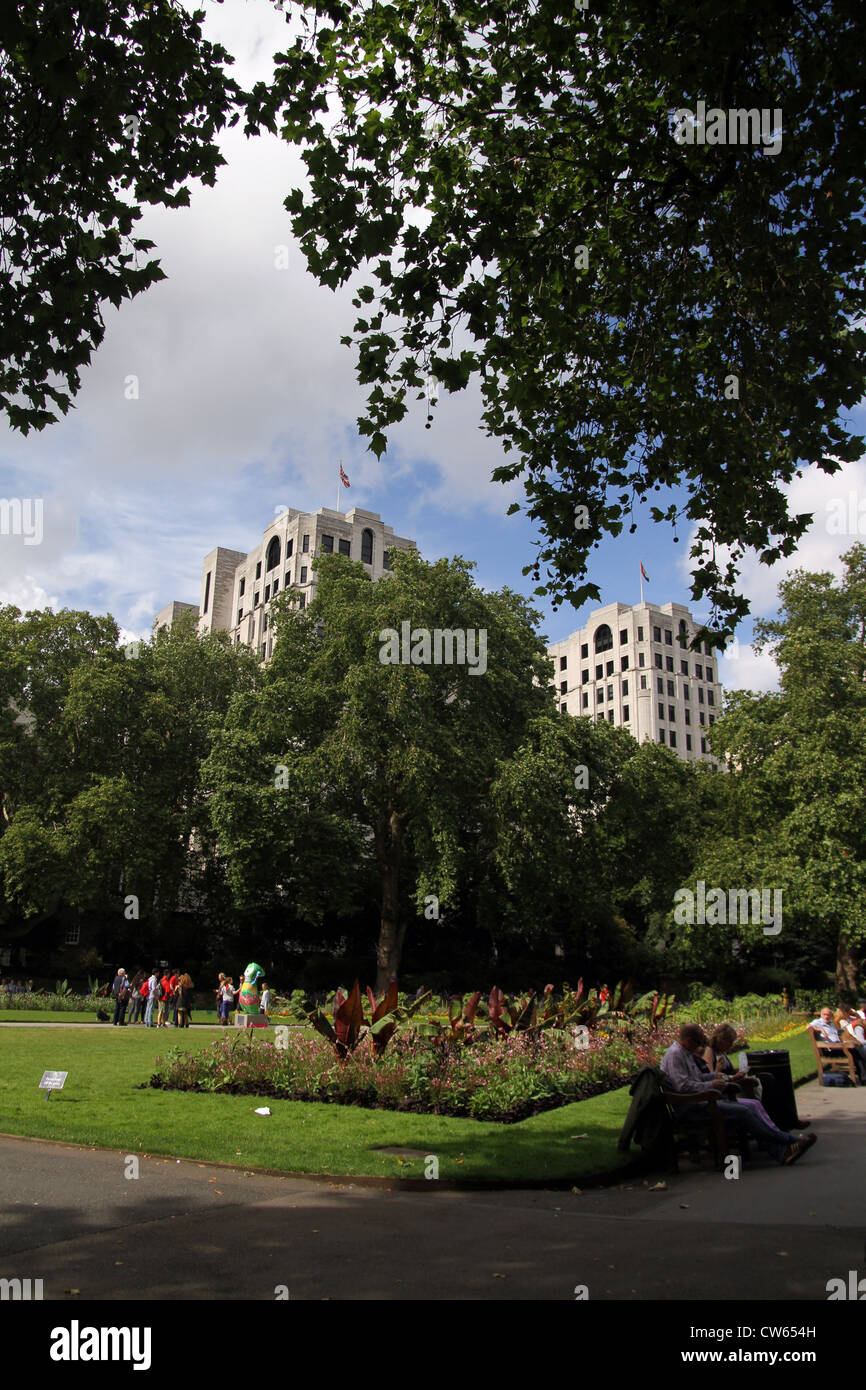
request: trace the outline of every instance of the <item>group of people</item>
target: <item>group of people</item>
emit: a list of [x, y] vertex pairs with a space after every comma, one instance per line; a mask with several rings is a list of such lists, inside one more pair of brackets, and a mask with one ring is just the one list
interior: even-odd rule
[[[745, 1045], [729, 1022], [719, 1025], [709, 1037], [699, 1025], [690, 1022], [681, 1027], [677, 1040], [666, 1052], [661, 1063], [661, 1069], [671, 1089], [677, 1093], [695, 1096], [695, 1105], [703, 1105], [710, 1094], [717, 1096], [717, 1109], [726, 1121], [730, 1120], [756, 1140], [759, 1148], [770, 1154], [779, 1164], [789, 1165], [797, 1161], [816, 1141], [815, 1133], [799, 1137], [773, 1120], [773, 1111], [781, 1118], [774, 1078], [768, 1073], [755, 1073], [733, 1066], [729, 1054], [735, 1047]], [[799, 1129], [808, 1128], [808, 1121], [794, 1126]]]
[[33, 980], [28, 980], [26, 985], [20, 980], [16, 982], [10, 979], [8, 981], [0, 979], [0, 994], [5, 993], [8, 995], [21, 994], [28, 992], [33, 992]]
[[142, 1024], [147, 1027], [189, 1027], [193, 1003], [193, 981], [187, 973], [178, 973], [173, 969], [167, 969], [161, 976], [156, 968], [149, 973], [139, 970], [130, 981], [125, 969], [120, 967], [112, 985], [112, 995], [115, 1000], [113, 1026], [126, 1026], [125, 1013], [130, 1005], [129, 1024]]
[[843, 1045], [850, 1047], [856, 1072], [861, 1085], [866, 1084], [866, 1001], [861, 1001], [857, 1009], [842, 1007], [834, 1012], [828, 1005], [821, 1009], [819, 1016], [810, 1022], [809, 1027], [820, 1041], [830, 1043], [839, 1049], [832, 1051], [829, 1056], [844, 1056]]

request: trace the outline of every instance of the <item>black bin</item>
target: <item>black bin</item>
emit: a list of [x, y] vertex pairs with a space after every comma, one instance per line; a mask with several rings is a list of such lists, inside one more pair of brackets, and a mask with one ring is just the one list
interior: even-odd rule
[[786, 1131], [799, 1124], [799, 1120], [790, 1064], [790, 1053], [786, 1050], [747, 1051], [749, 1072], [768, 1076], [772, 1083], [763, 1087], [762, 1103], [775, 1124]]

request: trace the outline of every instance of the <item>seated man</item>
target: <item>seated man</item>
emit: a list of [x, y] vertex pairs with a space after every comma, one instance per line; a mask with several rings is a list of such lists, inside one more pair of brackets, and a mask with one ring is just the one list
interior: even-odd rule
[[[695, 1094], [696, 1103], [701, 1103], [701, 1097], [712, 1093], [719, 1094], [729, 1083], [729, 1078], [719, 1075], [715, 1076], [700, 1067], [695, 1054], [708, 1045], [706, 1036], [698, 1024], [686, 1024], [681, 1027], [678, 1040], [666, 1052], [661, 1063], [661, 1069], [672, 1090], [682, 1094]], [[814, 1133], [800, 1139], [789, 1133], [770, 1126], [749, 1107], [727, 1100], [719, 1099], [718, 1110], [725, 1119], [732, 1119], [757, 1141], [759, 1146], [771, 1155], [778, 1163], [792, 1164], [817, 1140]]]
[[[828, 1055], [835, 1056], [844, 1056], [844, 1051], [841, 1045], [843, 1040], [840, 1029], [843, 1024], [834, 1022], [833, 1011], [828, 1005], [821, 1009], [819, 1017], [813, 1020], [808, 1026], [820, 1040], [834, 1045], [834, 1050]], [[853, 1058], [856, 1072], [861, 1084], [866, 1084], [866, 1048], [853, 1037], [846, 1037], [846, 1041], [853, 1043]]]

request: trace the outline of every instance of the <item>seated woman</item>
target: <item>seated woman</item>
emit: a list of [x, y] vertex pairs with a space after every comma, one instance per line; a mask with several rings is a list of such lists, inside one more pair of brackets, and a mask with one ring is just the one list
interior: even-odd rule
[[862, 1046], [866, 1044], [866, 1033], [863, 1021], [858, 1012], [844, 1007], [836, 1011], [833, 1019], [841, 1037], [846, 1033]]
[[[736, 1070], [727, 1055], [737, 1042], [737, 1031], [728, 1023], [723, 1023], [715, 1028], [710, 1036], [708, 1045], [696, 1055], [706, 1066], [708, 1071], [729, 1076], [731, 1082], [742, 1088], [747, 1088], [751, 1085], [754, 1091], [761, 1092], [762, 1084], [759, 1079], [743, 1071]], [[750, 1108], [764, 1120], [772, 1129], [782, 1132], [777, 1124], [773, 1121], [757, 1095], [738, 1094], [736, 1098], [737, 1102]]]

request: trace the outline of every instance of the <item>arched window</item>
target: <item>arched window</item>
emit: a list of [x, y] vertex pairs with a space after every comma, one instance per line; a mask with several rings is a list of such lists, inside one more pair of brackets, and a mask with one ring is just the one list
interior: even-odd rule
[[270, 541], [267, 552], [266, 568], [266, 572], [270, 572], [274, 568], [280, 563], [281, 555], [281, 550], [280, 541], [278, 536], [274, 536]]
[[362, 563], [369, 564], [373, 564], [373, 531], [366, 527], [362, 532], [361, 543], [361, 559]]
[[613, 648], [613, 635], [611, 629], [606, 623], [597, 628], [594, 638], [594, 649], [596, 654]]

